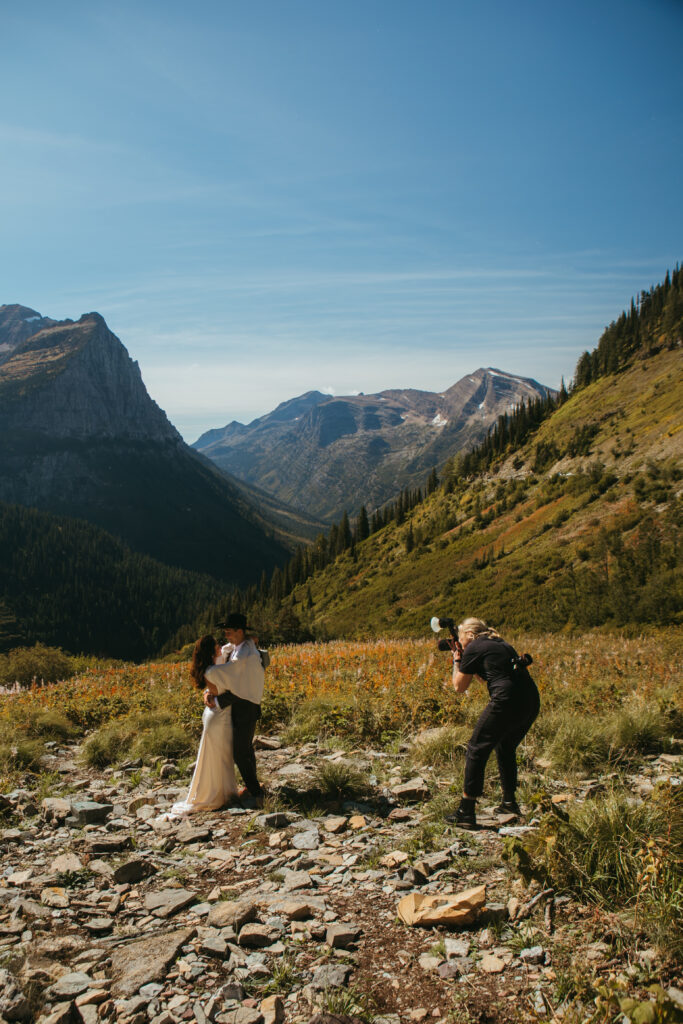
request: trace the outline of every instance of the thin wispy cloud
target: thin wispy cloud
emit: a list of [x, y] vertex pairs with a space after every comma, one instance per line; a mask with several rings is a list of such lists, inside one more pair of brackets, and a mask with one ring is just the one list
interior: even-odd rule
[[0, 67], [0, 203], [3, 226], [2, 302], [23, 302], [47, 315], [73, 318], [90, 309], [100, 311], [140, 365], [149, 390], [183, 432], [198, 432], [230, 418], [214, 379], [237, 358], [256, 383], [235, 399], [243, 422], [306, 390], [329, 388], [338, 394], [412, 385], [437, 390], [484, 363], [553, 384], [572, 374], [580, 351], [595, 344], [603, 327], [682, 256], [683, 210], [679, 200], [683, 137], [678, 131], [682, 85], [680, 5], [642, 7], [641, 0], [578, 1], [562, 12], [492, 0], [494, 5], [429, 4], [416, 21], [411, 4], [386, 0], [364, 6], [264, 0], [257, 6], [200, 1], [192, 10], [179, 4], [58, 5], [39, 0], [3, 14], [3, 61]]

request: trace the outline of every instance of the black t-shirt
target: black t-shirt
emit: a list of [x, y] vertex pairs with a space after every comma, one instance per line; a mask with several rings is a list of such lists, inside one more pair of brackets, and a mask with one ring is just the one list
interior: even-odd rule
[[525, 665], [518, 664], [518, 655], [514, 648], [500, 637], [490, 637], [483, 635], [471, 641], [463, 652], [460, 664], [460, 672], [469, 675], [477, 675], [485, 679], [490, 695], [512, 695], [516, 692], [525, 694], [536, 689]]

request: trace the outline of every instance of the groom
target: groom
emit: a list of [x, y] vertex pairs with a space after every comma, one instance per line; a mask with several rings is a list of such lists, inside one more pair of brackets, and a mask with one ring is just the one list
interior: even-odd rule
[[240, 798], [251, 798], [257, 806], [263, 803], [263, 790], [258, 780], [253, 742], [255, 727], [261, 713], [260, 706], [263, 694], [265, 677], [261, 656], [254, 642], [246, 637], [247, 624], [245, 615], [232, 612], [220, 626], [225, 630], [227, 644], [221, 649], [226, 658], [225, 664], [213, 665], [212, 674], [219, 675], [227, 689], [214, 698], [221, 708], [231, 706], [233, 734], [233, 757], [246, 786], [239, 794]]

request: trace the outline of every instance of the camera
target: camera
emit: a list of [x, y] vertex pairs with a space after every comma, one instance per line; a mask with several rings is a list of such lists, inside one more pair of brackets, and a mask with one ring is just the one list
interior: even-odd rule
[[437, 646], [438, 650], [444, 652], [453, 650], [453, 640], [457, 641], [457, 630], [454, 618], [441, 618], [435, 615], [430, 621], [431, 628], [436, 634], [443, 629], [448, 629], [452, 639], [443, 639], [439, 640]]

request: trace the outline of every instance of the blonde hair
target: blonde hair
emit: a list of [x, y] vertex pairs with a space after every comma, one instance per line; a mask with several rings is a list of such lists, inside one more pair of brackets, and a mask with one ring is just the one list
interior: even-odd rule
[[473, 617], [465, 619], [460, 625], [459, 629], [466, 633], [471, 633], [474, 638], [483, 635], [490, 637], [499, 637], [500, 635], [496, 630], [489, 626], [484, 621]]

